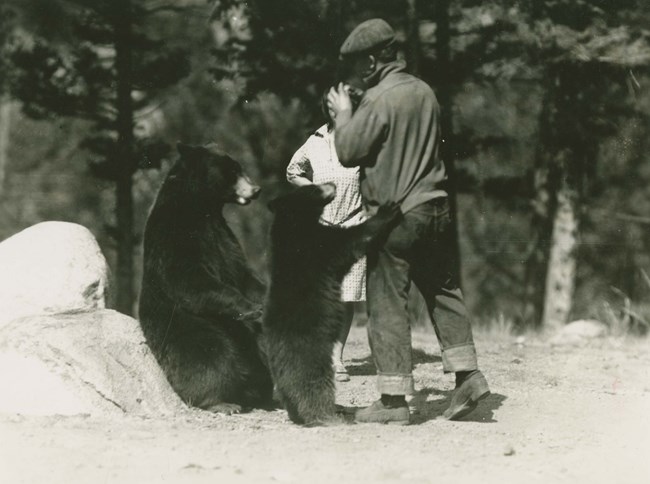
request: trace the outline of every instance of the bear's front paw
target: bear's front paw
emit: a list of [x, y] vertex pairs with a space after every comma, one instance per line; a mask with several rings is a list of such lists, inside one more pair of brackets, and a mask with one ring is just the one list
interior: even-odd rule
[[229, 403], [219, 403], [211, 406], [206, 409], [207, 410], [214, 413], [219, 413], [227, 415], [239, 414], [243, 410], [241, 406], [237, 404]]
[[252, 323], [261, 320], [261, 319], [263, 315], [263, 310], [260, 308], [249, 312], [244, 313], [240, 313], [239, 318], [239, 320], [245, 323]]
[[390, 202], [380, 206], [376, 214], [377, 218], [386, 223], [397, 222], [402, 219], [402, 213], [400, 209], [400, 204], [395, 202]]

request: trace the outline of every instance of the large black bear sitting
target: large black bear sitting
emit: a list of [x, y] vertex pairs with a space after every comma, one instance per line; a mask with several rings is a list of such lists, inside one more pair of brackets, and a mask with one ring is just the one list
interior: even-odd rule
[[223, 204], [233, 202], [244, 206], [256, 197], [259, 191], [243, 173], [240, 164], [217, 150], [216, 145], [194, 146], [178, 144], [180, 159], [170, 171], [160, 190], [147, 222], [144, 237], [144, 268], [139, 306], [139, 318], [147, 341], [173, 388], [187, 404], [216, 412], [231, 413], [240, 411], [242, 407], [265, 407], [271, 402], [273, 386], [261, 347], [261, 309], [265, 288], [248, 267], [243, 251], [222, 215]]
[[271, 229], [271, 284], [267, 299], [263, 323], [269, 364], [279, 395], [293, 422], [308, 425], [322, 424], [335, 420], [335, 388], [332, 358], [333, 345], [339, 333], [344, 310], [341, 300], [341, 282], [356, 260], [364, 255], [369, 245], [382, 237], [401, 215], [397, 205], [381, 207], [376, 215], [360, 225], [346, 229], [318, 224], [323, 209], [335, 196], [336, 187], [332, 184], [303, 186], [290, 193], [271, 202], [270, 207], [276, 214]]

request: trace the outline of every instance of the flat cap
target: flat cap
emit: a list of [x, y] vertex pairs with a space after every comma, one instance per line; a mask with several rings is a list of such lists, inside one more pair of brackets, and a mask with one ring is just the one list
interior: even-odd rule
[[343, 43], [340, 49], [340, 55], [346, 55], [366, 52], [373, 49], [386, 46], [393, 42], [395, 38], [395, 33], [391, 26], [384, 20], [379, 18], [375, 18], [363, 22], [356, 27], [348, 36]]

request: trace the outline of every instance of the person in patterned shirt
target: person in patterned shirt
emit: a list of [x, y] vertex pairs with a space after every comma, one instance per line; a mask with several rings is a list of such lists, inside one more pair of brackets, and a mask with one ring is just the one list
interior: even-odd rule
[[[311, 184], [334, 183], [336, 187], [336, 196], [324, 209], [320, 222], [325, 225], [348, 227], [360, 224], [366, 219], [362, 208], [359, 184], [360, 167], [345, 168], [339, 162], [334, 145], [334, 135], [332, 118], [327, 109], [326, 100], [328, 89], [321, 100], [323, 112], [327, 120], [326, 124], [317, 129], [294, 154], [286, 170], [287, 180], [294, 185], [301, 186]], [[338, 340], [335, 344], [333, 356], [336, 381], [349, 381], [349, 376], [343, 362], [343, 349], [349, 333], [354, 314], [355, 302], [365, 301], [366, 293], [366, 260], [364, 256], [355, 263], [343, 281], [341, 299], [346, 303], [344, 320]]]

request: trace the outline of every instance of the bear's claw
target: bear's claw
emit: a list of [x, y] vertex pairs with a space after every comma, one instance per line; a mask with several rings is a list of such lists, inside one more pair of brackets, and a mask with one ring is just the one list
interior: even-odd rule
[[229, 403], [220, 403], [211, 406], [206, 409], [209, 411], [215, 413], [221, 413], [227, 415], [229, 415], [241, 413], [242, 409], [240, 405]]

